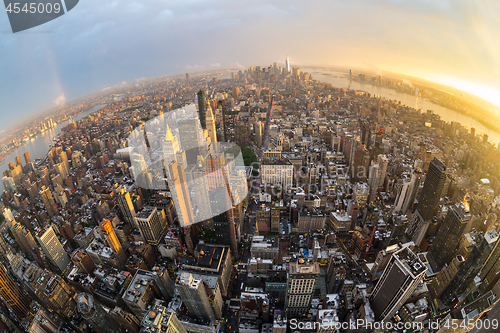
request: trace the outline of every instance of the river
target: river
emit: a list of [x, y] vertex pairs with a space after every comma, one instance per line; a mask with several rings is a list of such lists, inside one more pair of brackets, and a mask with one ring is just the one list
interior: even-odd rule
[[[15, 163], [15, 157], [19, 155], [21, 158], [23, 165], [25, 164], [23, 154], [28, 151], [32, 162], [35, 162], [36, 157], [46, 157], [54, 138], [61, 133], [62, 128], [64, 127], [72, 121], [77, 121], [95, 112], [106, 105], [97, 105], [84, 112], [80, 113], [76, 116], [61, 123], [58, 123], [55, 127], [37, 135], [19, 147], [6, 157], [0, 164], [0, 171], [3, 175], [3, 171], [8, 169], [8, 165], [11, 161]], [[4, 189], [3, 182], [0, 182], [0, 193], [3, 193]]]
[[441, 117], [441, 119], [447, 122], [455, 121], [470, 129], [472, 126], [476, 131], [476, 135], [480, 135], [487, 134], [490, 142], [500, 143], [500, 133], [494, 131], [488, 128], [476, 120], [468, 116], [447, 108], [435, 104], [424, 98], [398, 92], [395, 90], [357, 81], [351, 80], [345, 77], [346, 73], [321, 69], [316, 70], [308, 68], [309, 72], [313, 77], [313, 79], [323, 82], [329, 83], [338, 88], [348, 88], [368, 92], [374, 95], [378, 95], [387, 99], [399, 101], [406, 105], [417, 109], [421, 109], [424, 113], [428, 110], [433, 110], [433, 112]]

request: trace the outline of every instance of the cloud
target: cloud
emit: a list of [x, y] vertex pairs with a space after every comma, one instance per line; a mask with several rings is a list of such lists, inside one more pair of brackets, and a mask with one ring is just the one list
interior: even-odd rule
[[[156, 77], [166, 74], [220, 68], [244, 69], [249, 66], [267, 66], [274, 62], [282, 63], [288, 54], [293, 65], [313, 65], [367, 67], [427, 77], [441, 75], [474, 81], [479, 84], [500, 86], [500, 10], [500, 2], [488, 1], [472, 3], [466, 0], [416, 0], [412, 1], [392, 0], [311, 1], [289, 0], [277, 0], [271, 3], [265, 0], [241, 1], [219, 0], [138, 0], [118, 1], [86, 0], [79, 3], [72, 11], [25, 34], [4, 33], [0, 39], [0, 52], [2, 56], [0, 81], [2, 105], [0, 112], [4, 126], [29, 114], [54, 105], [54, 100], [60, 97], [60, 85], [64, 88], [65, 98], [70, 99], [90, 93], [107, 85], [113, 86], [124, 81], [133, 82], [135, 78]], [[7, 20], [0, 20], [0, 32], [10, 31]], [[21, 98], [29, 92], [32, 99]]]
[[240, 64], [240, 63], [236, 61], [237, 62], [234, 62], [230, 63], [230, 67], [241, 69], [243, 69], [246, 67]]
[[66, 98], [64, 94], [62, 94], [54, 100], [55, 105], [58, 106], [63, 106], [65, 104], [66, 100]]

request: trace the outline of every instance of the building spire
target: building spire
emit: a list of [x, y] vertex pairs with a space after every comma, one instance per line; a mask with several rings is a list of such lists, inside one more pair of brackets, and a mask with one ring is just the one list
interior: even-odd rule
[[167, 130], [165, 138], [166, 141], [173, 141], [174, 139], [174, 137], [168, 125], [167, 126]]

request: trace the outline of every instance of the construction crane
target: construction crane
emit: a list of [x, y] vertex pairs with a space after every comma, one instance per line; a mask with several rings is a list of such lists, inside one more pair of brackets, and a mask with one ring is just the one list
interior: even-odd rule
[[186, 254], [186, 250], [185, 248], [178, 239], [169, 227], [167, 225], [167, 228], [172, 235], [178, 243], [181, 248], [184, 254], [185, 252]]
[[368, 243], [364, 254], [362, 259], [364, 260], [365, 259], [370, 247], [373, 240], [374, 235], [376, 228], [376, 226], [374, 226], [371, 237], [369, 243]]

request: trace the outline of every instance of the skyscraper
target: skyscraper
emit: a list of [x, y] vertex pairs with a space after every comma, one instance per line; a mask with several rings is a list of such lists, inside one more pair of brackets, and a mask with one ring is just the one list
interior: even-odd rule
[[15, 158], [16, 165], [18, 165], [22, 166], [22, 163], [21, 158], [18, 154]]
[[95, 331], [106, 333], [112, 333], [117, 332], [121, 329], [113, 319], [110, 316], [102, 307], [102, 306], [96, 303], [95, 302], [92, 295], [87, 293], [81, 293], [76, 296], [78, 310], [84, 319], [88, 321], [91, 324]]
[[285, 68], [288, 74], [289, 72], [290, 74], [290, 69], [291, 71], [290, 66], [289, 57], [287, 57], [285, 63]]
[[384, 184], [385, 179], [387, 171], [389, 160], [386, 155], [378, 155], [377, 160], [378, 165], [379, 163], [380, 169], [380, 178], [379, 182], [378, 187], [382, 187]]
[[38, 247], [32, 235], [28, 229], [17, 222], [13, 221], [12, 228], [11, 226], [11, 231], [17, 243], [21, 249], [23, 253], [27, 256], [31, 256], [36, 248]]
[[173, 297], [175, 293], [175, 289], [174, 284], [169, 275], [169, 272], [167, 268], [162, 269], [157, 266], [153, 270], [153, 278], [157, 286], [165, 300], [169, 301]]
[[190, 73], [186, 73], [186, 83], [189, 84], [190, 82]]
[[9, 275], [3, 264], [0, 263], [0, 295], [5, 303], [11, 308], [18, 317], [22, 319], [26, 317], [29, 311], [29, 306], [31, 302], [29, 298], [25, 296]]
[[225, 119], [226, 121], [225, 112], [225, 104], [224, 100], [220, 100], [219, 102], [218, 100], [218, 113], [217, 115], [218, 131], [217, 135], [218, 141], [223, 142], [227, 142], [226, 126]]
[[236, 144], [240, 146], [246, 146], [248, 145], [249, 135], [248, 130], [248, 126], [244, 121], [240, 120], [235, 120], [235, 124], [234, 137]]
[[364, 182], [367, 180], [370, 160], [370, 155], [366, 147], [362, 146], [356, 149], [355, 149], [352, 161], [351, 168], [351, 176], [354, 182]]
[[311, 302], [320, 273], [319, 264], [316, 262], [305, 262], [304, 259], [299, 259], [301, 260], [290, 263], [289, 273], [287, 283], [287, 291], [285, 307], [286, 311], [289, 316], [299, 316], [308, 312], [310, 308]]
[[262, 141], [264, 133], [264, 124], [260, 121], [258, 121], [254, 123], [254, 133], [256, 142], [259, 147], [262, 147]]
[[11, 194], [15, 193], [15, 192], [17, 189], [14, 179], [11, 177], [4, 176], [2, 179], [3, 184], [6, 191]]
[[165, 235], [167, 231], [167, 225], [165, 217], [160, 213], [156, 207], [148, 206], [144, 206], [140, 212], [135, 216], [136, 221], [142, 236], [146, 242], [152, 245], [157, 246], [161, 241]]
[[456, 203], [448, 212], [443, 222], [429, 252], [429, 260], [432, 267], [435, 271], [441, 269], [444, 265], [449, 263], [453, 259], [453, 255], [464, 230], [472, 215], [470, 213], [462, 203]]
[[230, 245], [232, 250], [235, 255], [238, 253], [235, 226], [233, 213], [231, 188], [229, 183], [228, 168], [224, 153], [209, 154], [205, 160], [206, 177], [208, 185], [211, 211], [212, 211], [214, 226], [216, 233], [216, 239], [226, 245]]
[[169, 164], [168, 169], [168, 182], [174, 204], [176, 208], [180, 226], [185, 227], [192, 225], [195, 221], [187, 181], [184, 168], [178, 163], [174, 161]]
[[387, 321], [391, 319], [404, 304], [421, 282], [426, 272], [426, 268], [419, 258], [409, 248], [405, 247], [392, 255], [381, 277], [372, 292], [370, 299], [370, 303], [377, 319], [381, 321]]
[[429, 227], [430, 221], [425, 221], [420, 214], [418, 210], [416, 210], [412, 217], [411, 221], [407, 229], [406, 228], [406, 233], [409, 239], [415, 243], [419, 247]]
[[40, 236], [36, 236], [43, 251], [52, 264], [59, 268], [62, 273], [67, 273], [70, 268], [71, 261], [68, 255], [62, 246], [54, 231], [52, 227], [50, 227]]
[[204, 159], [202, 156], [198, 156], [197, 162], [190, 171], [185, 175], [188, 179], [188, 188], [191, 193], [196, 193], [196, 196], [193, 198], [192, 203], [194, 213], [194, 217], [196, 221], [204, 221], [212, 217], [211, 211], [209, 194], [208, 189], [208, 182], [206, 172]]
[[169, 126], [167, 125], [166, 135], [163, 142], [163, 156], [165, 169], [172, 161], [176, 160], [176, 155], [180, 150], [178, 139], [177, 137], [173, 135], [171, 131]]
[[198, 104], [198, 110], [199, 118], [202, 129], [206, 129], [206, 116], [207, 104], [205, 92], [202, 88], [197, 94]]
[[206, 175], [208, 185], [209, 189], [220, 187], [225, 187], [227, 183], [228, 179], [228, 172], [224, 153], [218, 153], [214, 154], [210, 154], [204, 159]]
[[429, 290], [432, 297], [439, 297], [451, 283], [457, 274], [460, 267], [465, 261], [464, 256], [458, 255], [451, 261], [449, 265], [442, 269], [434, 278], [429, 286]]
[[446, 167], [438, 158], [434, 158], [430, 163], [418, 205], [418, 210], [425, 221], [429, 221], [436, 213], [440, 198], [446, 179]]
[[411, 181], [409, 175], [407, 174], [403, 174], [402, 177], [402, 183], [399, 183], [394, 186], [399, 189], [398, 190], [397, 195], [395, 202], [394, 209], [393, 213], [399, 213], [401, 212], [406, 201], [409, 200], [409, 190]]
[[467, 257], [465, 261], [458, 270], [456, 275], [447, 288], [444, 293], [442, 299], [444, 302], [449, 304], [456, 298], [467, 290], [469, 286], [477, 276], [481, 268], [494, 248], [499, 238], [499, 233], [495, 230], [491, 230], [486, 233], [482, 239], [477, 239], [477, 240]]
[[375, 199], [377, 192], [377, 190], [379, 186], [381, 174], [380, 165], [373, 160], [372, 160], [370, 165], [369, 172], [368, 184], [370, 188], [370, 196], [367, 203], [371, 204]]
[[[198, 155], [200, 155], [201, 151], [200, 146], [202, 144], [201, 140], [203, 139], [200, 134], [200, 121], [194, 117], [190, 119], [184, 119], [177, 122], [178, 127], [180, 142], [182, 149], [185, 151], [187, 163], [191, 164], [195, 163]], [[205, 117], [205, 114], [202, 116]]]
[[129, 192], [123, 187], [119, 187], [115, 186], [115, 193], [118, 205], [121, 212], [125, 221], [134, 227], [138, 227], [134, 218], [136, 214]]
[[117, 255], [118, 258], [121, 265], [124, 265], [127, 259], [127, 257], [118, 238], [109, 219], [104, 219], [100, 224], [100, 228], [105, 232], [105, 236], [107, 240], [109, 245]]
[[500, 271], [500, 241], [497, 241], [494, 248], [493, 248], [480, 271], [479, 275], [482, 281], [480, 288], [481, 292], [483, 293], [489, 290], [497, 283], [500, 278], [500, 274], [497, 273]]
[[188, 332], [183, 325], [176, 316], [176, 312], [169, 309], [162, 305], [157, 301], [149, 312], [147, 316], [145, 316], [141, 323], [141, 333], [153, 333], [157, 332], [176, 333], [188, 333]]
[[23, 156], [24, 156], [25, 162], [27, 164], [31, 163], [31, 161], [30, 157], [29, 152], [25, 152]]
[[187, 272], [182, 272], [177, 285], [177, 289], [183, 302], [187, 309], [191, 317], [197, 318], [211, 322], [215, 321], [216, 317], [210, 301], [209, 296], [207, 293], [208, 288], [205, 287], [204, 283], [201, 279], [197, 279], [191, 274]]
[[212, 110], [212, 108], [208, 105], [206, 117], [206, 128], [207, 126], [208, 135], [210, 138], [211, 142], [217, 142], [216, 123]]
[[59, 212], [57, 208], [54, 200], [50, 190], [44, 186], [42, 186], [42, 188], [40, 192], [40, 194], [42, 201], [43, 202], [49, 216], [52, 217], [59, 214]]
[[210, 190], [209, 192], [212, 214], [214, 215], [213, 220], [217, 245], [218, 244], [230, 245], [233, 252], [236, 256], [238, 252], [233, 212], [230, 194], [227, 189], [227, 187], [217, 187]]
[[410, 210], [411, 211], [414, 204], [417, 193], [420, 186], [422, 176], [421, 169], [417, 169], [412, 172], [412, 173], [410, 181], [410, 186], [408, 190], [408, 197], [404, 204], [402, 208], [402, 213], [405, 214]]

